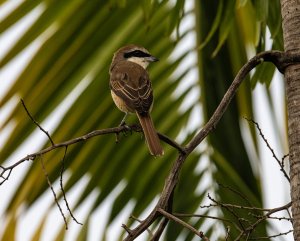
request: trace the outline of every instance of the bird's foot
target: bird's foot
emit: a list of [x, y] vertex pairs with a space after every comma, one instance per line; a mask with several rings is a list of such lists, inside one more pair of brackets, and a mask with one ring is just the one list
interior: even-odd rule
[[[132, 128], [130, 126], [126, 125], [125, 121], [122, 121], [120, 125], [118, 126], [122, 127], [120, 126], [124, 127], [124, 130], [122, 131], [124, 134], [124, 136], [127, 136], [127, 134], [129, 131], [131, 136], [132, 134]], [[116, 138], [115, 142], [118, 143], [120, 139], [119, 136], [120, 133], [116, 133]]]

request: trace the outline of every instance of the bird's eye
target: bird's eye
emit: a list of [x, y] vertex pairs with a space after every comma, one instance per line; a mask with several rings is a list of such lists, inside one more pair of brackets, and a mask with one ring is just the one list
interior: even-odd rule
[[124, 54], [125, 59], [126, 58], [137, 57], [139, 58], [150, 57], [151, 55], [140, 50], [133, 50], [135, 51], [131, 51]]

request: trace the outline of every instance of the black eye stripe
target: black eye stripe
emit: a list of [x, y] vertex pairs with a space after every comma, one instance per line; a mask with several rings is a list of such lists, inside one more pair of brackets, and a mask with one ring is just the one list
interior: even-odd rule
[[146, 57], [150, 57], [151, 55], [140, 50], [133, 50], [135, 51], [128, 52], [124, 54], [125, 59], [126, 58], [135, 57], [141, 57], [139, 58]]

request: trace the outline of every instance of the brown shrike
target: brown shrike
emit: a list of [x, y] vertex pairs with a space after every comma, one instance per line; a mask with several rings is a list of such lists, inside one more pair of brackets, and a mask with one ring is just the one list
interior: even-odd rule
[[128, 45], [121, 48], [114, 54], [110, 69], [110, 87], [113, 100], [117, 107], [122, 111], [126, 113], [121, 123], [124, 124], [127, 113], [134, 113], [137, 115], [143, 130], [150, 153], [155, 156], [160, 156], [164, 154], [161, 144], [153, 123], [150, 113], [153, 102], [153, 92], [151, 82], [148, 73], [146, 69], [150, 62], [158, 61], [158, 59], [151, 55], [145, 48], [134, 45]]

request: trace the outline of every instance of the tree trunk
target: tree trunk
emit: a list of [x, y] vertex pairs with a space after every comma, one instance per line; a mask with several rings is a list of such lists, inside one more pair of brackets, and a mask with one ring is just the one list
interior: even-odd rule
[[[293, 219], [294, 237], [295, 241], [300, 241], [300, 64], [296, 64], [288, 67], [285, 72], [286, 90], [288, 114], [288, 128], [289, 150], [290, 168], [291, 190], [292, 210]], [[284, 40], [284, 50], [288, 53], [300, 54], [300, 0], [281, 0], [282, 25]]]

